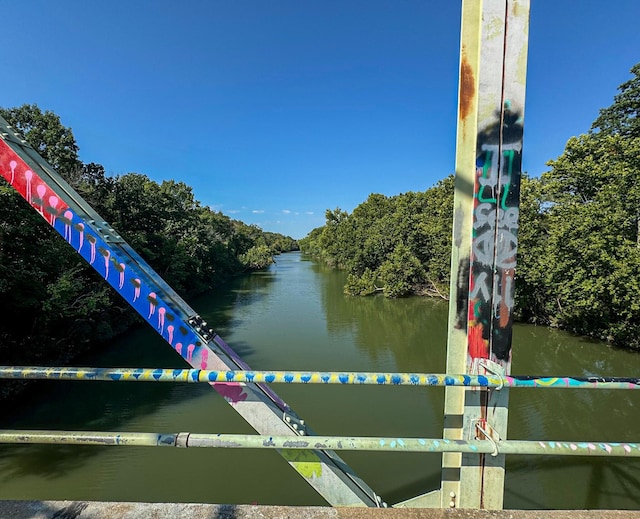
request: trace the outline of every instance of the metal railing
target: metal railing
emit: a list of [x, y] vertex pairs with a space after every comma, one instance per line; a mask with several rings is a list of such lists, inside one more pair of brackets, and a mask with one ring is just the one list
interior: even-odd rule
[[[276, 436], [262, 435], [136, 432], [0, 430], [0, 444], [65, 444], [76, 445], [189, 447], [263, 449], [333, 450], [395, 452], [498, 454], [583, 456], [640, 457], [640, 445], [635, 443], [586, 441], [514, 440], [495, 440], [485, 431], [485, 439], [459, 440], [424, 438], [357, 437], [337, 436]], [[438, 387], [459, 386], [498, 391], [503, 388], [590, 389], [640, 389], [640, 379], [615, 377], [553, 377], [433, 374], [421, 373], [274, 371], [225, 371], [194, 369], [61, 367], [0, 366], [0, 379], [61, 380], [122, 382], [155, 382], [233, 384], [273, 383], [296, 384], [410, 386]], [[481, 432], [483, 423], [476, 425]]]

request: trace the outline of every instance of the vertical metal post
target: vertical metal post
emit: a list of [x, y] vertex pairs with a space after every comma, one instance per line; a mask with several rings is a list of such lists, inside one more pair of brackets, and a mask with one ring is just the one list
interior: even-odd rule
[[[511, 337], [518, 222], [529, 11], [529, 0], [463, 0], [454, 216], [447, 366], [447, 373], [509, 373], [511, 360]], [[504, 456], [444, 453], [440, 505], [446, 507], [501, 509], [503, 504]], [[508, 390], [446, 388], [445, 403], [444, 437], [449, 439], [506, 438]]]

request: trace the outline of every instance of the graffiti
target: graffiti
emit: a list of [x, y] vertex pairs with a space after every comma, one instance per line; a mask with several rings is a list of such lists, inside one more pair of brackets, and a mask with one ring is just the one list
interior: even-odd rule
[[[207, 368], [209, 364], [240, 367], [246, 366], [213, 330], [209, 329], [201, 318], [125, 243], [108, 228], [96, 224], [96, 215], [77, 193], [58, 181], [57, 176], [42, 159], [32, 156], [35, 172], [29, 169], [23, 157], [29, 148], [20, 144], [4, 130], [9, 130], [8, 124], [0, 116], [0, 174], [95, 270], [113, 288], [184, 358], [194, 367]], [[352, 481], [350, 474], [341, 460], [328, 456], [320, 456], [313, 451], [298, 453], [282, 450], [281, 455], [291, 461], [291, 465], [309, 480], [323, 479], [311, 485], [332, 504], [352, 506], [377, 504], [376, 498], [366, 485]], [[260, 432], [280, 429], [292, 436], [296, 434], [294, 429], [285, 425], [282, 413], [290, 408], [267, 386], [260, 384], [259, 389], [239, 383], [212, 383], [213, 388], [235, 407], [241, 416]], [[328, 469], [328, 475], [322, 476], [325, 465]]]
[[458, 329], [466, 329], [468, 322], [469, 281], [469, 272], [470, 262], [468, 257], [464, 257], [459, 263], [456, 284], [458, 296], [456, 300], [456, 318], [455, 327]]
[[[163, 336], [182, 357], [194, 366], [207, 367], [210, 351], [200, 347], [201, 343], [198, 336], [186, 326], [184, 321], [169, 311], [173, 306], [157, 293], [160, 288], [135, 276], [136, 268], [120, 250], [114, 249], [99, 236], [86, 232], [92, 229], [91, 223], [85, 220], [65, 203], [39, 175], [27, 167], [25, 161], [13, 159], [13, 154], [5, 142], [0, 139], [0, 173], [55, 230], [123, 297], [127, 300], [138, 313]], [[235, 387], [231, 390], [222, 387], [220, 391], [226, 399], [236, 402], [246, 399], [247, 395]], [[172, 326], [167, 326], [165, 335], [165, 321], [173, 322]], [[202, 351], [197, 355], [196, 347]], [[31, 192], [34, 186], [36, 195]], [[89, 247], [83, 246], [88, 241]]]
[[496, 112], [496, 119], [478, 134], [474, 198], [471, 256], [460, 261], [457, 284], [458, 292], [456, 327], [461, 329], [467, 326], [468, 340], [468, 353], [471, 361], [478, 358], [490, 358], [495, 361], [509, 361], [511, 350], [511, 330], [514, 301], [520, 183], [523, 127], [520, 112], [512, 110], [510, 103], [505, 103], [503, 110]]
[[286, 458], [291, 464], [295, 466], [297, 471], [306, 478], [309, 479], [317, 478], [322, 476], [322, 464], [318, 463], [318, 461], [309, 451], [297, 450], [286, 450]]

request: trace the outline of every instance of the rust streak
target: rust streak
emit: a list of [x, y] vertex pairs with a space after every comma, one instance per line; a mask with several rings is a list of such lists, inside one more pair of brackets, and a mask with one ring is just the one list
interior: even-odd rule
[[462, 56], [460, 68], [460, 88], [459, 111], [460, 120], [464, 120], [468, 116], [473, 104], [473, 100], [475, 95], [475, 80], [473, 70], [468, 61], [464, 45], [462, 48]]

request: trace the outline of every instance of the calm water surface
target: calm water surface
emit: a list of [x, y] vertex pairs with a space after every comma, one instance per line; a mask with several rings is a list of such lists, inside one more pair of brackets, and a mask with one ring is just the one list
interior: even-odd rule
[[[296, 252], [280, 256], [271, 270], [239, 279], [193, 304], [200, 314], [256, 369], [445, 372], [447, 303], [421, 298], [387, 300], [382, 297], [352, 298], [343, 295], [344, 274], [325, 269]], [[152, 448], [140, 447], [0, 446], [0, 499], [64, 499], [284, 504], [326, 504], [274, 451]], [[3, 428], [16, 428], [249, 433], [253, 432], [209, 386], [184, 384], [57, 382], [41, 381], [39, 395], [25, 400], [22, 413], [3, 416]], [[275, 386], [276, 390], [319, 434], [442, 437], [443, 388], [304, 386]], [[505, 508], [640, 508], [640, 462], [632, 459], [563, 457], [507, 457]], [[513, 390], [510, 395], [509, 437], [513, 439], [640, 441], [640, 391]], [[513, 374], [639, 376], [640, 356], [546, 328], [518, 325], [514, 331]], [[346, 453], [340, 454], [364, 480], [390, 504], [439, 487], [440, 456], [436, 454]], [[183, 367], [182, 360], [146, 327], [120, 338], [104, 353], [82, 360], [82, 365], [134, 367]]]

